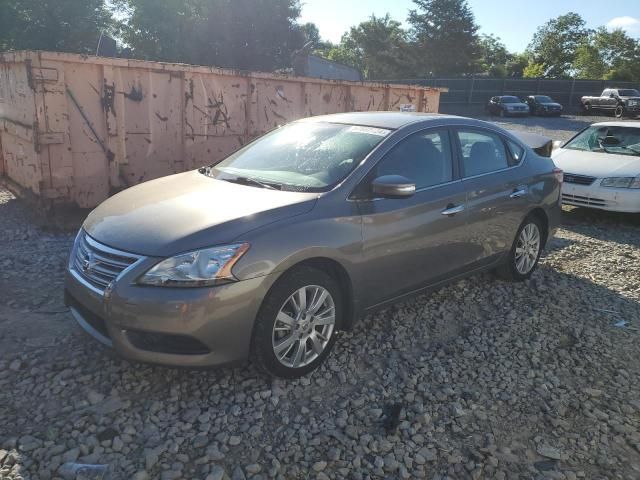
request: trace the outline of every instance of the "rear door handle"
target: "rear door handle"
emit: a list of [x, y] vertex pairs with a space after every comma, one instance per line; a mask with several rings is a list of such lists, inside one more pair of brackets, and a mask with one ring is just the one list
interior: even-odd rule
[[456, 206], [450, 204], [448, 205], [447, 205], [446, 209], [441, 212], [441, 214], [447, 216], [451, 216], [455, 215], [464, 211], [465, 209], [464, 205], [460, 205]]
[[520, 190], [515, 190], [510, 194], [510, 198], [513, 199], [521, 198], [527, 194], [527, 190], [525, 189], [518, 189]]

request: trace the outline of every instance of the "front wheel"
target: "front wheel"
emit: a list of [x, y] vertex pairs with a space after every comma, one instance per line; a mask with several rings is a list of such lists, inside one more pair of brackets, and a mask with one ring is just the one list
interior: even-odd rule
[[537, 266], [542, 251], [543, 243], [543, 228], [541, 222], [534, 216], [529, 216], [523, 222], [518, 231], [510, 251], [504, 263], [496, 271], [497, 275], [507, 281], [523, 281], [531, 276]]
[[625, 109], [623, 105], [618, 105], [615, 110], [614, 113], [616, 118], [621, 118], [625, 116]]
[[277, 282], [265, 299], [257, 319], [252, 340], [252, 355], [254, 362], [271, 376], [289, 379], [301, 377], [316, 369], [327, 357], [336, 340], [336, 333], [341, 324], [343, 312], [343, 303], [339, 286], [335, 279], [323, 271], [307, 266], [297, 268], [286, 274]]

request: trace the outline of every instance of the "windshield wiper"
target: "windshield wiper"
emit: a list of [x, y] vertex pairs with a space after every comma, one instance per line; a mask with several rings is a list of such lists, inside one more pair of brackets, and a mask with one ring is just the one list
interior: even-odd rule
[[249, 177], [235, 176], [237, 177], [225, 178], [220, 179], [228, 182], [241, 184], [243, 185], [256, 186], [267, 189], [276, 190], [282, 190], [282, 184], [269, 183], [257, 180], [253, 178]]

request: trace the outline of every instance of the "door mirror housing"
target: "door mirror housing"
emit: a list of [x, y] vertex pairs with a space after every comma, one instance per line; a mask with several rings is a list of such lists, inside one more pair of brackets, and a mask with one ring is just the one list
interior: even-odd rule
[[554, 150], [558, 149], [562, 147], [563, 143], [561, 140], [554, 140], [552, 144], [552, 150]]
[[376, 178], [371, 185], [372, 194], [377, 197], [394, 199], [407, 198], [413, 196], [416, 191], [416, 185], [406, 177], [398, 175], [387, 175]]

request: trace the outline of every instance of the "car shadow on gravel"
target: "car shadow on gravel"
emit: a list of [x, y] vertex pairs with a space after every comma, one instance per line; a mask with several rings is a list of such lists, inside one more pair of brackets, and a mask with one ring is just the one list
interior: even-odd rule
[[562, 228], [577, 233], [604, 241], [640, 246], [640, 213], [624, 213], [577, 207], [568, 207], [563, 207], [562, 224]]

